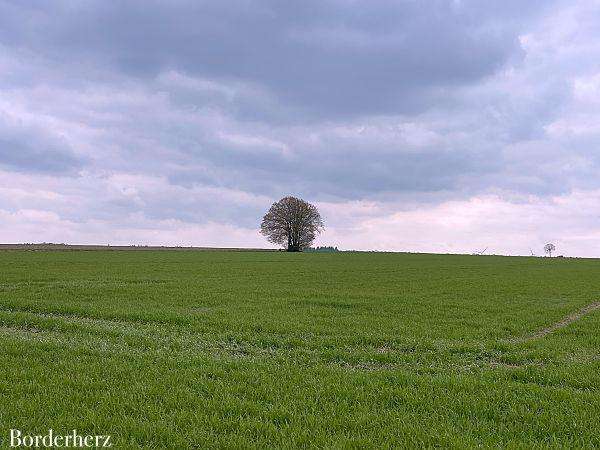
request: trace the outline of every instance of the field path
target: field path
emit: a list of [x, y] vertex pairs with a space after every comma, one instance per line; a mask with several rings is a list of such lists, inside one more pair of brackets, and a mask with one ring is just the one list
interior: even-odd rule
[[539, 339], [562, 328], [567, 326], [584, 316], [589, 314], [596, 310], [600, 309], [600, 300], [584, 307], [573, 313], [565, 317], [561, 320], [546, 327], [532, 334], [519, 338], [514, 339], [513, 342], [526, 342]]

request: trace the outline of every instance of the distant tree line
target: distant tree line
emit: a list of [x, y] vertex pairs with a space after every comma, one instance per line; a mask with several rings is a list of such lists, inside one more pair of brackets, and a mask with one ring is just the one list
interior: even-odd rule
[[329, 246], [318, 246], [316, 247], [312, 247], [305, 249], [305, 252], [319, 252], [328, 253], [335, 252], [339, 252], [338, 248], [337, 247]]

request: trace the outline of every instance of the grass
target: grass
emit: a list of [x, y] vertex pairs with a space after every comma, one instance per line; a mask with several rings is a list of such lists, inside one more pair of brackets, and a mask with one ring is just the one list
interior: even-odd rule
[[65, 433], [74, 428], [84, 434], [111, 434], [118, 448], [255, 447], [385, 447], [389, 446], [510, 447], [600, 447], [600, 311], [593, 311], [565, 327], [537, 339], [524, 339], [600, 299], [600, 260], [553, 259], [360, 253], [306, 254], [243, 252], [112, 251], [40, 252], [5, 251], [0, 254], [0, 437], [6, 446], [10, 427], [41, 435], [50, 428]]

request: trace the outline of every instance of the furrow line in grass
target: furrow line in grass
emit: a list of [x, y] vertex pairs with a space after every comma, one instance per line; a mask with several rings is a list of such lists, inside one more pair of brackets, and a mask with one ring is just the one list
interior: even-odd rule
[[565, 327], [587, 315], [599, 309], [600, 309], [600, 301], [597, 301], [586, 306], [556, 322], [533, 333], [525, 336], [516, 338], [511, 340], [512, 343], [519, 343], [532, 341], [543, 338], [545, 336]]
[[124, 316], [118, 317], [97, 317], [87, 316], [78, 313], [49, 311], [45, 311], [24, 307], [7, 306], [0, 304], [0, 312], [19, 314], [28, 314], [42, 318], [53, 318], [62, 319], [70, 321], [82, 321], [99, 323], [110, 325], [127, 327], [132, 326], [143, 326], [154, 325], [161, 326], [170, 325], [177, 326], [178, 322], [171, 322], [160, 320]]

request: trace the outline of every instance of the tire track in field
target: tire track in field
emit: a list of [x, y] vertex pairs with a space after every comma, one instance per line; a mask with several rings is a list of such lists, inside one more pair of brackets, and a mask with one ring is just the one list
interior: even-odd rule
[[585, 306], [577, 311], [570, 314], [559, 321], [552, 324], [533, 333], [523, 337], [512, 339], [511, 342], [518, 343], [527, 342], [543, 338], [543, 337], [565, 327], [587, 315], [599, 309], [600, 309], [600, 301], [598, 301]]

